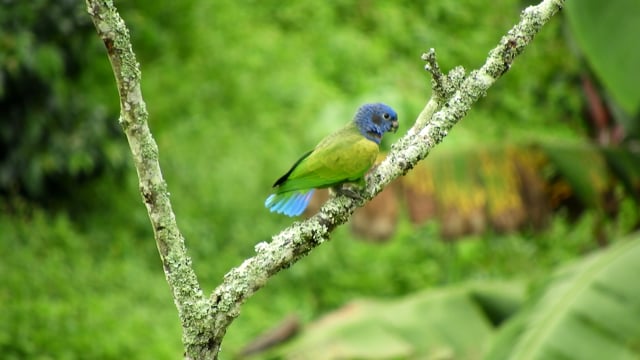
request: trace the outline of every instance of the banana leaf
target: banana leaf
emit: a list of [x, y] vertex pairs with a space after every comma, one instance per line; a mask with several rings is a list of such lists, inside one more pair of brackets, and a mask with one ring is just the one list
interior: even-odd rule
[[501, 329], [485, 359], [631, 359], [640, 359], [640, 288], [638, 278], [640, 271], [640, 234], [635, 234], [633, 237], [601, 252], [593, 254], [559, 270], [540, 297], [528, 310], [511, 320]]
[[268, 358], [303, 359], [421, 359], [429, 358], [480, 359], [496, 329], [495, 320], [508, 316], [522, 304], [524, 297], [524, 286], [519, 282], [478, 282], [455, 287], [424, 291], [394, 300], [357, 300], [327, 315], [309, 326], [295, 341], [269, 352]]

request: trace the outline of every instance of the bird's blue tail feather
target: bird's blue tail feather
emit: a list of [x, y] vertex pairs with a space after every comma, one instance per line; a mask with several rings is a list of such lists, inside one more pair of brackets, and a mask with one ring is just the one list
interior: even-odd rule
[[265, 206], [272, 212], [280, 213], [289, 216], [299, 216], [307, 207], [313, 194], [315, 189], [309, 189], [311, 190], [295, 191], [278, 194], [273, 194], [268, 197], [265, 202]]

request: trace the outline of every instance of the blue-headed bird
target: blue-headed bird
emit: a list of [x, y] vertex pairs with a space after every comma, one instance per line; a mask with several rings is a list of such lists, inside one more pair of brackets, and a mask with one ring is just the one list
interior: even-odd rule
[[362, 182], [364, 176], [374, 163], [379, 152], [379, 145], [385, 132], [391, 131], [395, 132], [398, 127], [398, 119], [397, 114], [390, 106], [380, 103], [362, 105], [357, 111], [353, 119], [343, 128], [327, 136], [312, 150], [308, 152], [295, 162], [291, 169], [276, 181], [273, 186], [276, 190], [265, 200], [265, 205], [270, 211], [290, 216], [300, 215], [307, 207], [315, 189], [320, 188], [330, 188], [339, 189], [341, 185], [345, 183]]

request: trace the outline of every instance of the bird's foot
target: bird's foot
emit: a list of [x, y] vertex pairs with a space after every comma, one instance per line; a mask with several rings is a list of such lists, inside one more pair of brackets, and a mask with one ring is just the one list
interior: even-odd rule
[[336, 196], [340, 195], [348, 197], [355, 200], [361, 201], [364, 199], [359, 193], [356, 189], [348, 187], [337, 187], [333, 189], [336, 195]]

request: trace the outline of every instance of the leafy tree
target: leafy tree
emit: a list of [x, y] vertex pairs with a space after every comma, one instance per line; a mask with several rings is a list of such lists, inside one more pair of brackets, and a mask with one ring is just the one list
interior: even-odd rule
[[0, 108], [0, 196], [18, 195], [41, 200], [56, 195], [70, 195], [73, 186], [96, 177], [105, 170], [112, 172], [121, 168], [125, 161], [123, 147], [114, 142], [120, 136], [114, 110], [106, 107], [85, 91], [77, 91], [93, 77], [108, 75], [106, 67], [91, 67], [87, 65], [100, 53], [92, 40], [94, 31], [81, 2], [70, 0], [53, 1], [37, 0], [33, 1], [4, 1], [0, 15]]

